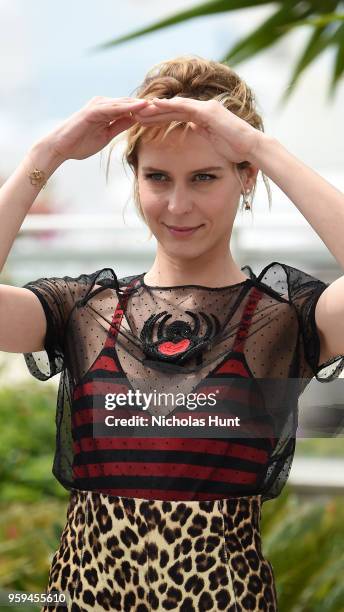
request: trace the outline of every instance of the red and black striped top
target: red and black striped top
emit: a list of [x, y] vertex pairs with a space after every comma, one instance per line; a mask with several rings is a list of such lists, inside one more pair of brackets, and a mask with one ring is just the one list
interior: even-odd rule
[[[92, 437], [93, 421], [98, 418], [94, 400], [95, 386], [97, 394], [123, 392], [123, 378], [127, 379], [116, 353], [117, 326], [122, 322], [123, 310], [118, 303], [106, 342], [100, 354], [80, 384], [76, 386], [73, 395], [73, 477], [76, 488], [129, 497], [170, 500], [210, 500], [257, 491], [266, 470], [274, 443], [272, 428], [270, 438], [224, 439], [208, 438], [115, 437]], [[210, 392], [215, 378], [217, 386], [221, 378], [248, 378], [252, 376], [247, 365], [243, 351], [253, 314], [262, 294], [253, 287], [243, 313], [230, 354], [202, 381], [202, 391]], [[247, 393], [235, 398], [237, 406], [251, 398]], [[184, 412], [178, 414], [181, 418], [187, 416]], [[100, 407], [99, 412], [105, 413]]]

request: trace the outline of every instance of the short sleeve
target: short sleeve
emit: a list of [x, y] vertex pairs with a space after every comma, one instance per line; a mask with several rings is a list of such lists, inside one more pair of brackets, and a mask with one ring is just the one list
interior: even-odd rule
[[67, 276], [61, 277], [39, 278], [22, 286], [33, 292], [40, 301], [45, 313], [47, 325], [43, 351], [23, 354], [29, 372], [36, 378], [44, 381], [62, 372], [64, 365], [64, 359], [65, 333], [69, 316], [76, 302], [84, 297], [91, 285], [92, 275], [83, 274], [75, 278]]
[[318, 300], [320, 296], [329, 285], [317, 278], [305, 272], [290, 266], [286, 266], [288, 276], [289, 296], [292, 303], [295, 307], [298, 315], [301, 338], [300, 371], [299, 378], [315, 377], [320, 382], [329, 382], [339, 377], [344, 368], [344, 355], [336, 355], [324, 363], [319, 364], [320, 348], [320, 339], [315, 319], [315, 311]]

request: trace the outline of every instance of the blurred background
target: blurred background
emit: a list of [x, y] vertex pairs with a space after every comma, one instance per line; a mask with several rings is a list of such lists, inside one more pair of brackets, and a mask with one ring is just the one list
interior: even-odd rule
[[[33, 143], [95, 96], [131, 96], [149, 68], [157, 62], [183, 54], [194, 54], [220, 61], [227, 59], [254, 90], [266, 129], [294, 154], [343, 192], [344, 126], [342, 119], [344, 89], [341, 80], [344, 52], [343, 20], [333, 18], [333, 13], [344, 14], [342, 2], [223, 2], [222, 7], [238, 6], [237, 10], [210, 10], [221, 3], [202, 4], [192, 1], [128, 0], [120, 5], [109, 0], [48, 3], [41, 0], [0, 0], [0, 186], [14, 170]], [[0, 276], [0, 282], [19, 286], [43, 276], [75, 276], [111, 266], [119, 277], [148, 270], [153, 260], [156, 244], [137, 215], [132, 198], [131, 170], [121, 165], [122, 146], [119, 142], [112, 155], [108, 184], [105, 175], [108, 150], [82, 161], [68, 160], [56, 171], [29, 211]], [[59, 376], [43, 384], [31, 378], [21, 354], [0, 353], [0, 419], [2, 435], [0, 470], [0, 590], [43, 592], [46, 586], [48, 567], [59, 544], [68, 495], [51, 474], [55, 437], [54, 413]], [[344, 454], [343, 433], [334, 438], [299, 439], [289, 482], [280, 497], [263, 505], [263, 552], [273, 564], [281, 611], [344, 611]], [[237, 214], [231, 243], [233, 256], [241, 266], [249, 264], [257, 275], [270, 261], [284, 261], [329, 283], [343, 273], [330, 252], [292, 202], [271, 180], [272, 208], [269, 212], [267, 193], [260, 177], [251, 216], [250, 211]], [[324, 395], [323, 410], [331, 393], [342, 399], [340, 386], [312, 382], [300, 400], [300, 420], [306, 415], [307, 393]], [[103, 48], [99, 46], [151, 26], [183, 12], [173, 23]], [[291, 86], [296, 65], [305, 68]], [[320, 18], [318, 25], [302, 24], [303, 19]], [[260, 36], [248, 37], [265, 24]], [[276, 29], [275, 25], [292, 27], [288, 32]], [[283, 105], [280, 97], [289, 94]]]

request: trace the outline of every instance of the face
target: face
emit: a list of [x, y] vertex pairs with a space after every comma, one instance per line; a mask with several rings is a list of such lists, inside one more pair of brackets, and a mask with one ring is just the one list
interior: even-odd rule
[[[137, 176], [141, 206], [148, 225], [157, 240], [159, 249], [163, 249], [166, 254], [174, 258], [196, 258], [211, 251], [228, 253], [228, 246], [242, 188], [235, 172], [233, 163], [219, 155], [206, 140], [189, 129], [182, 135], [179, 127], [168, 134], [163, 142], [141, 142], [139, 146]], [[167, 226], [197, 228], [193, 233], [173, 233]], [[241, 174], [244, 186], [244, 178]]]

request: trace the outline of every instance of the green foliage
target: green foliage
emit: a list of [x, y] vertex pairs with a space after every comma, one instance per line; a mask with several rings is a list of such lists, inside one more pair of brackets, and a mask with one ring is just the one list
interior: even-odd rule
[[0, 498], [3, 502], [10, 501], [39, 501], [42, 497], [42, 493], [48, 497], [66, 499], [66, 492], [52, 475], [51, 471], [55, 446], [55, 413], [57, 390], [51, 385], [43, 385], [39, 383], [30, 383], [13, 388], [6, 387], [0, 388], [0, 422], [1, 434], [0, 457]]
[[290, 487], [286, 486], [280, 497], [263, 504], [261, 528], [262, 526], [263, 553], [272, 564], [275, 575], [280, 612], [339, 612], [344, 610], [344, 587], [343, 583], [344, 567], [344, 501], [342, 497], [335, 497], [326, 501], [302, 501], [295, 495], [290, 492]]
[[[57, 499], [44, 498], [40, 501], [32, 502], [16, 502], [6, 503], [0, 502], [0, 590], [8, 591], [13, 590], [31, 593], [43, 593], [47, 586], [48, 572], [54, 553], [58, 548], [63, 527], [66, 520], [67, 503]], [[30, 610], [40, 609], [35, 606], [30, 606]], [[13, 612], [13, 606], [8, 606], [8, 610]], [[18, 607], [18, 610], [23, 610], [23, 607]]]
[[344, 441], [343, 437], [336, 437], [332, 438], [328, 437], [328, 438], [302, 438], [297, 439], [296, 444], [295, 457], [313, 457], [336, 458], [344, 458]]
[[[51, 472], [55, 447], [55, 414], [57, 391], [53, 385], [33, 381], [13, 387], [1, 387], [0, 392], [0, 426], [1, 430], [0, 465], [0, 591], [13, 590], [36, 593], [42, 593], [46, 590], [49, 567], [54, 553], [58, 547], [66, 516], [68, 493], [56, 480]], [[24, 610], [23, 606], [1, 606], [2, 610], [12, 612]], [[32, 611], [40, 609], [36, 606], [29, 606]]]
[[[55, 422], [56, 388], [48, 384], [34, 382], [11, 388], [0, 388], [0, 414], [1, 434], [0, 457], [0, 591], [12, 590], [43, 593], [47, 586], [48, 572], [54, 553], [58, 549], [63, 528], [67, 520], [66, 515], [69, 494], [54, 478], [51, 471], [55, 446]], [[306, 503], [293, 493], [288, 484], [278, 498], [264, 503], [262, 509], [262, 548], [264, 556], [271, 562], [274, 571], [280, 612], [339, 612], [344, 609], [344, 590], [342, 577], [344, 573], [344, 499], [334, 498], [327, 501], [311, 501]], [[332, 455], [334, 448], [340, 457], [343, 453], [340, 439], [297, 440], [297, 452], [303, 448], [303, 454]], [[4, 611], [14, 612], [23, 608], [1, 606]], [[37, 606], [30, 606], [30, 610], [37, 610]]]
[[231, 47], [219, 61], [234, 66], [253, 57], [276, 44], [286, 35], [297, 27], [304, 26], [309, 28], [310, 34], [304, 48], [293, 69], [291, 78], [280, 101], [282, 106], [289, 97], [303, 71], [319, 56], [330, 47], [335, 47], [335, 55], [332, 78], [329, 90], [329, 98], [333, 98], [337, 86], [343, 75], [344, 65], [344, 14], [340, 12], [343, 6], [341, 0], [307, 0], [280, 0], [273, 3], [269, 0], [213, 0], [176, 13], [157, 22], [128, 34], [113, 39], [90, 50], [103, 50], [143, 35], [193, 19], [270, 4], [277, 5], [276, 11], [254, 30], [242, 38]]

